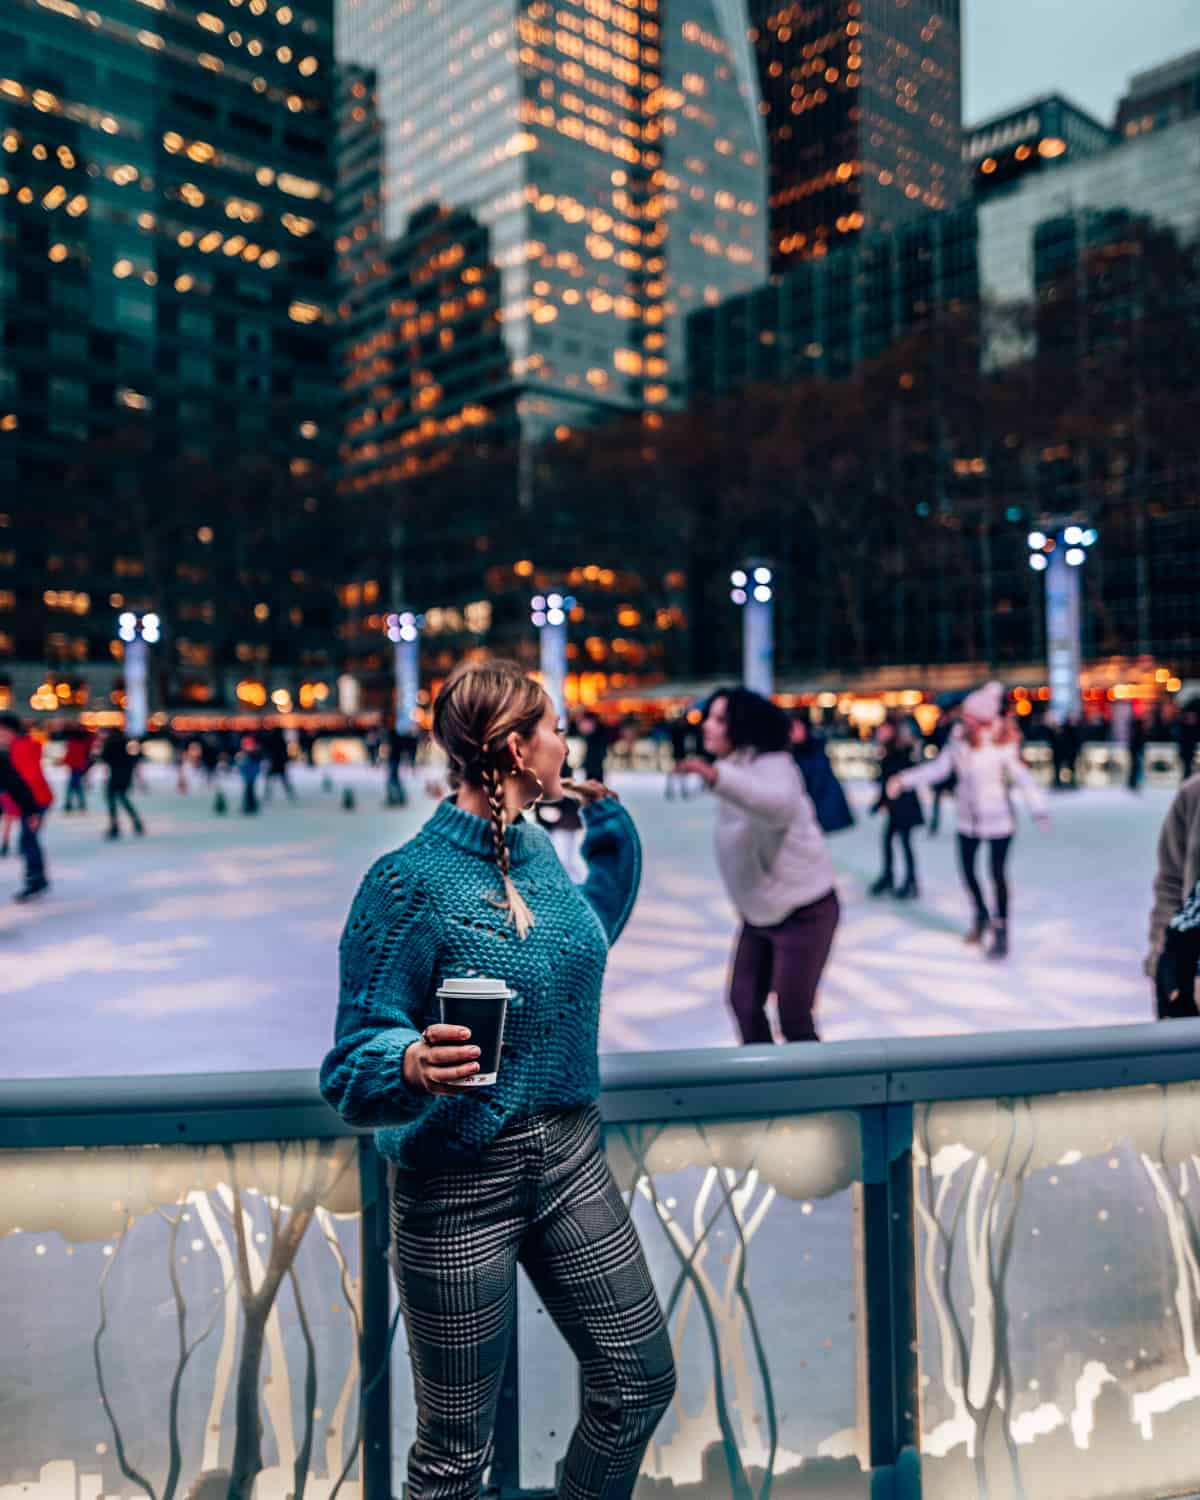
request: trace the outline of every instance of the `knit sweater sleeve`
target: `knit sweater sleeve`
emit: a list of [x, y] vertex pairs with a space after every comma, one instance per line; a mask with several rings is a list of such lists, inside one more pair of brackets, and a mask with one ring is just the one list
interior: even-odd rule
[[435, 1104], [432, 1096], [412, 1092], [402, 1076], [406, 1048], [420, 1038], [421, 1014], [437, 961], [440, 931], [438, 918], [418, 879], [392, 856], [378, 862], [364, 878], [347, 919], [339, 946], [340, 990], [334, 1044], [320, 1068], [320, 1090], [327, 1101], [351, 1125], [376, 1127], [410, 1122]]
[[632, 817], [614, 797], [606, 797], [584, 808], [582, 814], [585, 832], [580, 852], [589, 872], [579, 889], [598, 916], [611, 946], [621, 934], [631, 912], [640, 884], [642, 860], [640, 839]]

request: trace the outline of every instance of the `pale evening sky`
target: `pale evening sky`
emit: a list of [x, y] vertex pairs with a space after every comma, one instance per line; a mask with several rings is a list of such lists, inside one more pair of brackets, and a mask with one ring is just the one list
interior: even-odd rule
[[1107, 123], [1111, 123], [1129, 75], [1200, 47], [1200, 0], [963, 0], [964, 54], [964, 122], [970, 125], [1045, 93], [1060, 92]]

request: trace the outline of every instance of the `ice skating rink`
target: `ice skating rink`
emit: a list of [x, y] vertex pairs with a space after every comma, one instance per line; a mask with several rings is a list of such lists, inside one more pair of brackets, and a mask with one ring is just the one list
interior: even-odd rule
[[[374, 857], [406, 839], [433, 808], [419, 786], [405, 810], [384, 808], [381, 772], [338, 767], [332, 791], [318, 771], [301, 770], [295, 805], [276, 798], [255, 818], [240, 817], [235, 779], [224, 779], [230, 813], [214, 816], [212, 794], [197, 783], [180, 796], [168, 771], [152, 767], [142, 805], [149, 836], [107, 843], [95, 786], [87, 815], [52, 814], [47, 840], [53, 891], [25, 909], [0, 900], [0, 1048], [5, 1076], [22, 1078], [309, 1067], [317, 1065], [330, 1037], [336, 998], [336, 943], [356, 883]], [[826, 1040], [1145, 1020], [1152, 1010], [1141, 966], [1157, 833], [1172, 792], [1155, 788], [1136, 797], [1117, 787], [1057, 795], [1051, 834], [1023, 823], [1011, 863], [1013, 955], [1005, 964], [989, 963], [960, 940], [969, 915], [955, 873], [951, 814], [938, 837], [916, 834], [923, 897], [916, 904], [870, 899], [866, 890], [878, 871], [879, 821], [867, 816], [871, 787], [851, 784], [859, 825], [832, 840], [845, 916], [821, 996], [819, 1022]], [[736, 922], [716, 877], [711, 851], [712, 798], [667, 801], [659, 774], [627, 773], [614, 781], [640, 825], [646, 852], [644, 886], [633, 918], [611, 961], [602, 1021], [602, 1046], [617, 1051], [734, 1044], [723, 989]], [[18, 885], [18, 860], [0, 861], [0, 882]], [[354, 810], [342, 807], [345, 787], [354, 790]]]

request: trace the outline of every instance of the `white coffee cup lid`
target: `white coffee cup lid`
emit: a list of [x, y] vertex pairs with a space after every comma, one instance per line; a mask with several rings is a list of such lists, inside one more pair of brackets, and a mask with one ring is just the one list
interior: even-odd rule
[[486, 998], [509, 998], [510, 992], [505, 980], [486, 977], [473, 977], [471, 978], [449, 978], [442, 981], [437, 993], [445, 997], [464, 996]]

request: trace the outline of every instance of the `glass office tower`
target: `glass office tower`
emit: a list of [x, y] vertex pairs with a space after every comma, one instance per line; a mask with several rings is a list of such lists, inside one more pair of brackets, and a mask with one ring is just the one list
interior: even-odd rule
[[[325, 670], [331, 622], [316, 571], [298, 545], [290, 559], [254, 527], [252, 509], [277, 506], [307, 528], [322, 521], [321, 498], [335, 458], [330, 353], [332, 265], [332, 0], [219, 0], [186, 6], [159, 0], [100, 7], [7, 0], [0, 13], [0, 693], [22, 712], [43, 711], [46, 683], [61, 707], [113, 709], [121, 668], [114, 624], [119, 609], [154, 609], [164, 622], [154, 667], [167, 702], [202, 704], [234, 701], [237, 681], [256, 699], [274, 691], [296, 694], [305, 669]], [[241, 474], [246, 482], [239, 557], [229, 516]]]
[[1058, 94], [1042, 97], [981, 122], [965, 131], [963, 154], [972, 192], [977, 199], [1010, 189], [1035, 173], [1064, 166], [1108, 151], [1117, 139], [1108, 127]]
[[858, 232], [888, 230], [930, 211], [953, 207], [962, 196], [961, 129], [961, 44], [959, 0], [790, 0], [751, 0], [750, 11], [769, 147], [770, 248], [773, 268], [829, 252]]
[[1131, 78], [1126, 92], [1118, 104], [1116, 129], [1121, 136], [1128, 139], [1162, 129], [1200, 114], [1200, 49], [1135, 75]]
[[758, 288], [692, 314], [688, 321], [689, 399], [711, 400], [749, 386], [816, 378], [843, 379], [862, 364], [948, 311], [979, 306], [977, 211], [972, 203], [947, 213], [930, 213], [891, 232], [860, 235], [831, 255], [801, 262]]
[[[1037, 664], [1044, 656], [1042, 589], [1028, 565], [1026, 534], [1053, 516], [1074, 516], [1099, 530], [1100, 544], [1088, 563], [1084, 650], [1090, 660], [1152, 657], [1187, 680], [1199, 659], [1194, 582], [1200, 574], [1200, 520], [1191, 429], [1184, 414], [1200, 322], [1200, 116], [1138, 134], [1091, 156], [1092, 128], [1066, 153], [1056, 147], [1067, 138], [1039, 132], [1081, 123], [1027, 109], [992, 127], [985, 145], [997, 160], [1022, 144], [1050, 144], [1046, 168], [1014, 169], [1006, 188], [884, 234], [868, 236], [689, 319], [691, 395], [705, 402], [813, 376], [843, 379], [891, 345], [912, 338], [913, 356], [921, 358], [920, 329], [941, 312], [962, 314], [960, 326], [979, 339], [985, 374], [997, 377], [979, 389], [999, 401], [990, 418], [992, 449], [955, 453], [912, 498], [926, 538], [906, 543], [903, 578], [893, 590], [873, 589], [862, 617], [874, 662], [912, 662], [913, 644], [896, 622], [923, 619], [919, 659], [925, 668], [976, 659], [984, 642], [992, 664]], [[1045, 418], [1047, 436], [1018, 480], [1003, 470], [1005, 427]], [[939, 546], [956, 534], [964, 539], [957, 577], [988, 582], [973, 601], [954, 596], [955, 574], [940, 561]], [[781, 563], [781, 598], [804, 598], [806, 556], [800, 553], [791, 576]], [[935, 386], [931, 410], [953, 409], [956, 392]], [[1012, 394], [1026, 384], [1033, 396], [1025, 416]], [[834, 639], [826, 655], [836, 664], [842, 646]]]
[[523, 433], [535, 440], [605, 412], [665, 404], [682, 391], [682, 318], [691, 307], [752, 285], [765, 274], [764, 143], [741, 7], [719, 0], [692, 0], [665, 13], [656, 0], [535, 0], [514, 5], [465, 0], [395, 6], [388, 0], [341, 0], [339, 50], [345, 61], [373, 68], [384, 145], [385, 235], [398, 240], [431, 211], [466, 212], [488, 235], [489, 257], [500, 276], [500, 312], [510, 380], [518, 390]]
[[[346, 661], [372, 703], [385, 703], [388, 690], [379, 609], [414, 608], [426, 614], [422, 672], [432, 682], [459, 653], [486, 644], [517, 654], [537, 651], [528, 602], [535, 593], [561, 585], [579, 599], [567, 653], [573, 680], [595, 692], [662, 664], [664, 643], [651, 637], [678, 593], [677, 559], [665, 558], [661, 528], [635, 528], [605, 506], [582, 502], [545, 449], [609, 418], [645, 417], [684, 399], [684, 326], [688, 311], [759, 283], [766, 276], [765, 141], [742, 0], [689, 0], [661, 8], [658, 0], [456, 0], [340, 0], [338, 48], [349, 80], [342, 131], [351, 157], [339, 243], [349, 279], [343, 282], [341, 494], [369, 544], [342, 595]], [[377, 215], [352, 180], [370, 154], [363, 137], [373, 109], [379, 123], [382, 244], [371, 253]]]

